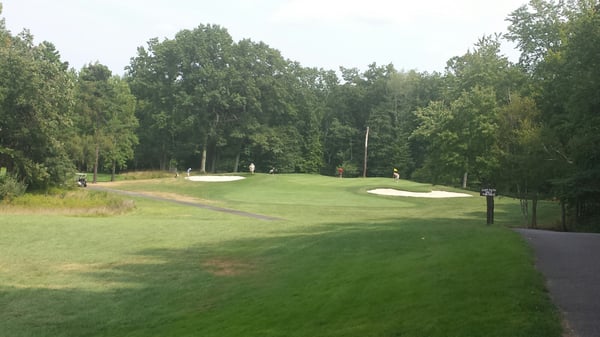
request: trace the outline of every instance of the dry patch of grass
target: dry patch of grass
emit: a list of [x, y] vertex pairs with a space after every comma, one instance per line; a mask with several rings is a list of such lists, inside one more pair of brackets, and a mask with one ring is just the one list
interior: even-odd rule
[[100, 263], [67, 263], [56, 266], [56, 272], [88, 272], [104, 268], [106, 264]]
[[149, 192], [143, 191], [145, 192], [140, 192], [141, 194], [178, 201], [194, 203], [213, 204], [216, 202], [206, 199], [202, 199], [188, 196], [175, 193], [167, 192]]
[[218, 276], [234, 276], [246, 274], [256, 271], [256, 264], [248, 262], [229, 258], [214, 258], [203, 262], [201, 266], [213, 275]]
[[152, 265], [161, 264], [165, 262], [156, 259], [145, 257], [135, 257], [118, 261], [105, 263], [82, 263], [72, 262], [60, 264], [52, 268], [54, 272], [81, 272], [79, 273], [93, 272], [105, 270], [117, 269], [130, 266], [147, 265]]
[[[147, 266], [150, 267], [164, 263], [164, 261], [146, 257], [134, 257], [118, 261], [86, 263], [82, 262], [67, 262], [50, 265], [37, 265], [37, 272], [41, 275], [52, 275], [41, 279], [42, 282], [33, 283], [19, 282], [6, 282], [2, 285], [17, 289], [42, 289], [57, 290], [81, 288], [107, 289], [116, 288], [129, 288], [135, 286], [135, 283], [123, 281], [116, 277], [101, 277], [89, 279], [78, 283], [72, 281], [86, 275], [121, 275], [123, 271], [131, 267]], [[0, 263], [0, 271], [9, 273], [8, 268], [2, 268]]]
[[156, 183], [156, 180], [148, 179], [137, 179], [135, 180], [122, 180], [110, 182], [102, 182], [97, 184], [101, 186], [109, 188], [117, 187], [125, 185], [139, 185], [148, 184], [149, 182]]
[[126, 213], [130, 209], [135, 208], [133, 200], [125, 200], [123, 207], [116, 209], [113, 207], [103, 207], [81, 208], [52, 208], [34, 207], [12, 206], [4, 205], [0, 206], [0, 214], [25, 215], [29, 214], [32, 215], [55, 215], [78, 216], [108, 216]]

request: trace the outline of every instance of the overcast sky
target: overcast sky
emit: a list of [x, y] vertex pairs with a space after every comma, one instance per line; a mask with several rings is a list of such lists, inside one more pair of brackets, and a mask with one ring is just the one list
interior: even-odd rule
[[[397, 70], [443, 71], [448, 58], [463, 55], [483, 35], [506, 32], [508, 23], [505, 19], [510, 13], [528, 2], [524, 0], [411, 0], [220, 0], [0, 0], [3, 5], [2, 16], [8, 29], [15, 35], [27, 27], [34, 36], [36, 44], [45, 40], [54, 44], [65, 61], [78, 70], [88, 63], [99, 62], [109, 67], [115, 74], [122, 75], [131, 58], [136, 56], [136, 49], [155, 37], [172, 39], [179, 30], [196, 28], [199, 24], [217, 24], [227, 29], [235, 41], [248, 38], [256, 42], [261, 41], [280, 51], [285, 58], [300, 62], [303, 66], [337, 70], [340, 66], [365, 70], [373, 61], [382, 66], [392, 62]], [[516, 60], [518, 54], [507, 44], [503, 52], [512, 60]]]

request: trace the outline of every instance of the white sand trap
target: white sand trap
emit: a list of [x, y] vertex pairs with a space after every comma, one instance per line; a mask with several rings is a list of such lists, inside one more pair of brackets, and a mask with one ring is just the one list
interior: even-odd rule
[[377, 189], [366, 191], [369, 193], [381, 195], [392, 196], [416, 197], [425, 198], [442, 198], [465, 197], [471, 197], [470, 194], [451, 192], [442, 191], [420, 192], [411, 192], [386, 188], [388, 189]]
[[227, 182], [240, 180], [245, 179], [245, 177], [239, 176], [191, 176], [189, 177], [185, 177], [185, 179], [187, 179], [191, 181], [208, 182]]

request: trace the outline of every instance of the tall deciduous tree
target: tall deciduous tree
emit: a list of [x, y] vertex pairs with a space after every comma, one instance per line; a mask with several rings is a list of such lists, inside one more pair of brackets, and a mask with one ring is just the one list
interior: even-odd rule
[[467, 92], [476, 87], [485, 88], [483, 87], [492, 88], [496, 94], [496, 99], [499, 104], [507, 104], [510, 100], [510, 96], [514, 93], [519, 91], [522, 86], [526, 83], [525, 78], [519, 68], [511, 64], [506, 56], [501, 53], [501, 36], [498, 34], [490, 36], [485, 36], [481, 38], [475, 43], [473, 51], [469, 51], [464, 55], [451, 58], [447, 63], [446, 72], [446, 91], [445, 98], [448, 100], [456, 100], [463, 92]]
[[571, 14], [560, 55], [548, 60], [546, 67], [553, 70], [554, 77], [543, 82], [542, 100], [547, 103], [543, 112], [555, 138], [560, 140], [553, 149], [558, 159], [566, 166], [566, 170], [556, 182], [563, 200], [569, 208], [574, 223], [585, 224], [596, 222], [600, 215], [600, 152], [596, 146], [600, 141], [600, 85], [598, 81], [600, 74], [600, 61], [598, 56], [600, 51], [600, 5], [590, 1], [581, 1], [577, 12]]
[[311, 69], [302, 67], [299, 63], [289, 61], [288, 65], [289, 75], [287, 91], [291, 92], [292, 102], [296, 112], [295, 127], [299, 134], [300, 140], [300, 146], [299, 151], [295, 156], [296, 158], [294, 168], [295, 172], [318, 173], [323, 165], [323, 148], [321, 132], [321, 125], [324, 115], [324, 94], [326, 83], [324, 79], [328, 74], [313, 68]]
[[446, 180], [450, 177], [461, 176], [463, 189], [467, 187], [469, 175], [473, 175], [480, 181], [488, 179], [498, 164], [498, 153], [496, 137], [497, 123], [497, 111], [496, 98], [494, 90], [476, 87], [469, 92], [465, 92], [448, 107], [440, 102], [434, 102], [425, 108], [419, 109], [416, 114], [420, 124], [413, 133], [412, 137], [427, 139], [429, 156], [425, 164], [426, 171], [419, 174], [425, 177], [430, 176], [436, 184], [441, 177], [443, 182], [453, 182]]
[[448, 130], [453, 116], [448, 106], [441, 101], [432, 101], [425, 107], [419, 108], [414, 112], [419, 123], [417, 128], [411, 133], [411, 138], [423, 142], [427, 155], [424, 160], [423, 166], [415, 172], [414, 177], [419, 180], [431, 181], [434, 184], [452, 182], [451, 174], [448, 170], [448, 163], [454, 163], [456, 160], [454, 152], [448, 151], [451, 145], [455, 141], [456, 136]]
[[563, 226], [566, 230], [568, 216], [575, 223], [589, 223], [600, 217], [599, 211], [600, 187], [597, 183], [600, 179], [600, 157], [593, 144], [599, 142], [598, 133], [598, 113], [600, 106], [598, 95], [598, 44], [600, 37], [598, 13], [600, 5], [595, 1], [559, 2], [535, 0], [511, 14], [510, 38], [517, 41], [522, 51], [522, 60], [532, 60], [529, 70], [538, 87], [537, 104], [541, 111], [543, 126], [543, 144], [556, 169], [552, 180], [555, 192], [560, 198], [563, 208]]
[[322, 124], [323, 130], [325, 165], [324, 171], [329, 174], [335, 174], [336, 167], [340, 165], [357, 167], [361, 167], [362, 147], [361, 137], [366, 127], [366, 121], [361, 116], [364, 109], [363, 100], [366, 94], [362, 79], [357, 69], [349, 69], [341, 68], [343, 84], [339, 84], [339, 80], [335, 74], [332, 87], [326, 98], [326, 108]]
[[107, 126], [109, 131], [112, 136], [108, 138], [105, 144], [106, 148], [104, 156], [105, 162], [105, 166], [110, 169], [112, 182], [115, 178], [116, 169], [126, 168], [128, 161], [134, 157], [134, 149], [138, 142], [138, 138], [136, 132], [139, 124], [135, 114], [135, 98], [131, 93], [128, 83], [116, 76], [109, 78], [109, 84], [112, 88], [114, 95], [111, 101], [110, 108], [111, 115]]
[[133, 93], [137, 99], [136, 114], [141, 126], [138, 130], [140, 145], [136, 149], [135, 164], [145, 168], [177, 169], [177, 162], [188, 158], [195, 148], [191, 140], [193, 128], [192, 121], [188, 111], [177, 108], [177, 98], [181, 89], [182, 72], [181, 65], [181, 54], [175, 40], [166, 40], [162, 42], [155, 38], [149, 40], [147, 48], [139, 47], [137, 56], [133, 59], [128, 67], [127, 80]]
[[[275, 166], [279, 169], [293, 173], [303, 157], [300, 153], [304, 138], [296, 126], [299, 120], [298, 103], [296, 99], [300, 97], [303, 89], [297, 76], [303, 76], [302, 72], [298, 70], [297, 65], [287, 61], [281, 56], [280, 52], [263, 43], [255, 43], [249, 40], [243, 40], [233, 46], [234, 61], [231, 70], [234, 83], [232, 91], [235, 95], [235, 103], [230, 108], [230, 118], [227, 127], [227, 132], [234, 150], [238, 154], [244, 153], [244, 159], [246, 166], [250, 162], [260, 162], [259, 167]], [[293, 95], [298, 92], [298, 96]]]
[[423, 74], [413, 71], [392, 73], [387, 88], [387, 97], [389, 97], [388, 109], [392, 114], [392, 119], [396, 128], [391, 136], [394, 137], [394, 145], [397, 149], [399, 157], [392, 163], [388, 163], [388, 169], [385, 174], [389, 174], [389, 165], [392, 164], [398, 168], [402, 177], [409, 178], [412, 174], [416, 167], [420, 167], [426, 154], [423, 148], [423, 143], [415, 138], [409, 137], [418, 125], [414, 112], [419, 108], [427, 106], [429, 102], [441, 99], [442, 87], [442, 81], [439, 74]]
[[73, 75], [68, 72], [66, 63], [61, 62], [59, 53], [51, 43], [45, 42], [34, 46], [32, 35], [26, 30], [14, 38], [5, 28], [3, 20], [0, 24], [0, 166], [7, 167], [8, 172], [18, 176], [32, 188], [43, 188], [50, 185], [63, 183], [72, 169], [65, 144], [70, 133], [70, 115], [73, 99]]
[[462, 187], [467, 188], [469, 174], [474, 174], [478, 181], [489, 180], [498, 165], [497, 132], [497, 113], [496, 94], [492, 89], [476, 87], [469, 92], [465, 92], [458, 99], [452, 103], [451, 108], [454, 117], [450, 126], [450, 130], [456, 132], [458, 139], [455, 150], [460, 159], [460, 167], [463, 173]]
[[[535, 229], [537, 225], [537, 199], [548, 198], [551, 191], [549, 182], [556, 170], [552, 157], [547, 151], [544, 144], [540, 111], [532, 98], [513, 95], [510, 103], [499, 109], [499, 128], [498, 133], [499, 149], [501, 153], [499, 170], [494, 174], [496, 186], [501, 189], [504, 195], [510, 195], [520, 199], [522, 210], [526, 223]], [[531, 218], [529, 204], [530, 199], [532, 203]]]
[[80, 133], [82, 139], [87, 140], [91, 143], [92, 151], [91, 155], [93, 162], [93, 182], [97, 182], [97, 175], [101, 159], [107, 161], [109, 167], [123, 166], [126, 160], [130, 158], [132, 154], [131, 149], [137, 141], [135, 130], [137, 123], [134, 113], [134, 99], [130, 93], [126, 83], [117, 77], [113, 77], [111, 71], [104, 65], [96, 63], [85, 66], [79, 73], [77, 91], [77, 103], [76, 107], [77, 121]]
[[567, 19], [565, 15], [566, 10], [562, 1], [556, 2], [552, 0], [531, 0], [529, 3], [520, 7], [511, 13], [507, 19], [510, 23], [506, 37], [510, 40], [517, 43], [517, 46], [521, 52], [520, 63], [527, 71], [531, 73], [535, 71], [539, 64], [551, 54], [557, 52], [560, 48], [563, 42], [563, 27]]
[[187, 112], [194, 124], [196, 141], [200, 148], [201, 155], [200, 172], [206, 172], [206, 165], [209, 146], [214, 152], [222, 139], [222, 127], [231, 119], [229, 113], [234, 106], [243, 104], [237, 94], [232, 91], [231, 67], [232, 63], [232, 49], [233, 41], [226, 29], [216, 25], [201, 25], [193, 30], [183, 30], [176, 35], [175, 39], [181, 54], [181, 89], [178, 93], [177, 108]]

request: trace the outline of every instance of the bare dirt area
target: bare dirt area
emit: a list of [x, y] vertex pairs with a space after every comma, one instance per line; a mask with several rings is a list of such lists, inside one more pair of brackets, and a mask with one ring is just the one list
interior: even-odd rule
[[200, 203], [207, 204], [214, 203], [213, 201], [206, 199], [196, 198], [188, 196], [175, 193], [165, 192], [152, 192], [144, 191], [138, 193], [146, 195], [159, 198], [191, 203]]

